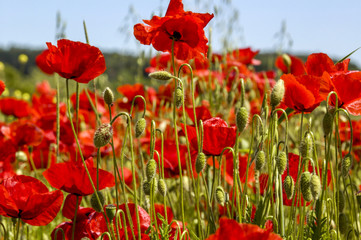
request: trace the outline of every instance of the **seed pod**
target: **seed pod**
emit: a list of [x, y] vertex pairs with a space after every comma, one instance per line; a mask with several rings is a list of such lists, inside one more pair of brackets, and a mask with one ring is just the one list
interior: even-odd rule
[[175, 94], [175, 100], [176, 108], [178, 108], [182, 106], [183, 102], [183, 91], [181, 87], [177, 87]]
[[105, 209], [106, 214], [108, 218], [112, 221], [115, 216], [116, 212], [116, 206], [114, 204], [110, 204], [106, 206]]
[[345, 204], [345, 201], [343, 193], [340, 189], [338, 192], [338, 195], [336, 195], [337, 204], [338, 206], [339, 212], [343, 212]]
[[342, 234], [346, 234], [348, 230], [349, 226], [349, 223], [347, 215], [344, 213], [340, 213], [339, 216], [339, 229]]
[[279, 173], [280, 174], [282, 175], [286, 168], [287, 162], [287, 157], [285, 152], [283, 151], [282, 150], [276, 158], [276, 162]]
[[341, 168], [341, 173], [343, 177], [347, 177], [352, 166], [352, 159], [350, 154], [348, 154], [342, 159]]
[[293, 178], [289, 175], [288, 174], [284, 180], [283, 185], [283, 187], [286, 193], [286, 195], [288, 199], [292, 199], [294, 191], [294, 182]]
[[164, 179], [159, 179], [158, 184], [158, 190], [160, 194], [164, 197], [166, 196], [167, 190], [167, 186]]
[[319, 176], [315, 174], [312, 174], [310, 182], [310, 187], [313, 198], [316, 200], [318, 199], [321, 192], [321, 182]]
[[167, 81], [173, 78], [174, 76], [170, 73], [166, 71], [155, 71], [157, 72], [150, 73], [148, 76], [157, 80], [166, 81]]
[[270, 104], [272, 108], [274, 108], [278, 106], [282, 100], [284, 96], [285, 92], [284, 82], [281, 78], [280, 80], [278, 80], [274, 87], [273, 87], [270, 98]]
[[107, 89], [106, 87], [103, 93], [103, 97], [104, 101], [107, 105], [111, 105], [114, 101], [114, 95], [112, 91], [108, 86]]
[[145, 118], [140, 118], [137, 122], [135, 128], [135, 137], [138, 138], [144, 131], [146, 126], [146, 122]]
[[225, 193], [222, 187], [220, 186], [219, 185], [216, 189], [216, 199], [220, 205], [224, 206], [225, 200]]
[[146, 176], [149, 183], [154, 177], [155, 177], [157, 168], [157, 164], [155, 160], [154, 159], [150, 159], [152, 160], [149, 160], [146, 166]]
[[331, 131], [332, 126], [333, 114], [332, 115], [331, 111], [327, 111], [325, 115], [324, 114], [323, 122], [323, 126], [324, 136], [328, 136], [328, 135]]
[[265, 152], [262, 150], [261, 150], [257, 153], [255, 165], [256, 165], [256, 170], [260, 171], [263, 167], [265, 163]]
[[113, 129], [111, 125], [109, 124], [103, 124], [95, 131], [93, 141], [96, 148], [99, 148], [104, 146], [109, 143], [113, 135]]
[[100, 204], [99, 206], [99, 203], [96, 197], [96, 196], [95, 192], [91, 197], [90, 202], [91, 202], [91, 206], [95, 211], [100, 212], [101, 212], [105, 201], [104, 194], [103, 196], [102, 192], [98, 191], [97, 194], [99, 198], [101, 206]]
[[202, 152], [200, 152], [197, 157], [195, 165], [196, 171], [199, 175], [200, 172], [202, 172], [206, 165], [206, 155]]
[[236, 115], [236, 124], [239, 131], [240, 132], [241, 132], [245, 129], [248, 122], [248, 117], [249, 117], [247, 109], [244, 107], [240, 107]]
[[300, 181], [301, 187], [301, 192], [304, 199], [304, 200], [308, 202], [312, 200], [312, 195], [310, 187], [310, 182], [311, 176], [310, 172], [306, 171], [302, 173], [301, 178], [301, 183]]

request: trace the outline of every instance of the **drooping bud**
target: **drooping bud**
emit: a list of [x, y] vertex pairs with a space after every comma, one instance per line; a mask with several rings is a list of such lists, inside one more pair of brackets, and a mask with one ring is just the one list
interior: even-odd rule
[[337, 205], [340, 213], [341, 212], [344, 210], [345, 202], [344, 196], [342, 191], [340, 189], [338, 192], [338, 195], [336, 195]]
[[276, 162], [279, 173], [280, 174], [282, 175], [286, 168], [287, 162], [287, 156], [285, 152], [283, 151], [282, 150], [276, 158]]
[[175, 94], [175, 103], [177, 108], [181, 107], [183, 103], [183, 91], [181, 87], [177, 87]]
[[339, 229], [341, 233], [345, 235], [348, 231], [349, 225], [349, 221], [347, 215], [344, 213], [340, 213], [339, 216]]
[[216, 189], [216, 199], [220, 205], [224, 206], [225, 200], [225, 193], [222, 187], [220, 186], [219, 185]]
[[99, 206], [99, 203], [96, 197], [96, 196], [95, 192], [91, 197], [90, 202], [91, 202], [91, 206], [95, 211], [100, 212], [101, 212], [105, 201], [104, 194], [103, 196], [102, 192], [98, 191], [97, 194], [99, 198], [101, 206], [100, 204]]
[[318, 199], [321, 192], [321, 182], [319, 176], [315, 174], [312, 174], [310, 182], [310, 187], [313, 198], [316, 200]]
[[333, 114], [332, 115], [331, 111], [327, 111], [325, 115], [324, 114], [323, 122], [323, 126], [324, 136], [328, 136], [328, 135], [331, 131], [332, 126]]
[[289, 69], [292, 63], [292, 61], [289, 55], [287, 54], [282, 54], [282, 59], [284, 64], [286, 65], [287, 69]]
[[158, 190], [160, 194], [164, 197], [166, 196], [167, 190], [167, 186], [164, 179], [159, 179], [158, 184]]
[[350, 154], [348, 154], [342, 159], [341, 168], [341, 173], [343, 177], [347, 177], [352, 166], [352, 159]]
[[111, 125], [109, 124], [103, 124], [95, 131], [93, 141], [96, 148], [99, 148], [104, 146], [109, 143], [113, 135], [113, 129]]
[[301, 192], [304, 199], [304, 200], [308, 202], [312, 200], [312, 195], [310, 187], [310, 182], [311, 176], [310, 172], [306, 171], [307, 172], [303, 172], [301, 176], [301, 183], [300, 181], [301, 187]]
[[135, 128], [135, 137], [138, 138], [144, 131], [146, 126], [146, 122], [145, 118], [140, 118], [137, 122]]
[[257, 153], [256, 160], [255, 164], [256, 170], [260, 171], [263, 167], [265, 163], [265, 152], [262, 150], [261, 150]]
[[358, 191], [356, 194], [356, 196], [357, 202], [360, 208], [361, 208], [361, 191]]
[[270, 104], [272, 108], [276, 108], [281, 102], [284, 96], [285, 92], [284, 82], [281, 78], [280, 80], [278, 80], [274, 87], [273, 87], [270, 98]]
[[106, 214], [110, 221], [112, 221], [114, 219], [116, 212], [116, 206], [114, 204], [110, 204], [106, 206], [105, 209]]
[[202, 152], [200, 152], [197, 157], [195, 165], [196, 171], [198, 175], [201, 171], [202, 172], [206, 165], [206, 155]]
[[146, 195], [150, 195], [151, 191], [152, 184], [150, 183], [153, 183], [153, 188], [154, 192], [153, 193], [155, 194], [157, 192], [158, 188], [157, 180], [154, 178], [153, 180], [148, 182], [148, 181], [145, 180], [143, 183], [143, 190], [145, 194]]
[[248, 122], [248, 117], [249, 117], [247, 109], [244, 107], [240, 107], [236, 115], [236, 124], [239, 131], [240, 132], [241, 132], [245, 129]]
[[149, 160], [146, 166], [146, 176], [148, 180], [149, 183], [154, 177], [155, 177], [157, 168], [157, 164], [155, 160], [154, 159], [150, 159], [152, 160]]
[[289, 175], [287, 175], [283, 183], [283, 187], [286, 193], [286, 195], [288, 199], [292, 199], [294, 191], [294, 182], [293, 178]]
[[313, 146], [313, 141], [311, 136], [309, 135], [311, 134], [306, 134], [305, 138], [300, 142], [300, 144], [299, 148], [300, 154], [303, 158], [307, 157], [311, 157], [312, 156]]
[[173, 78], [174, 76], [170, 73], [166, 71], [158, 71], [151, 73], [148, 75], [150, 78], [154, 78], [154, 79], [163, 81], [167, 81]]
[[103, 93], [103, 97], [104, 101], [107, 105], [111, 105], [114, 101], [114, 95], [112, 91], [109, 87], [106, 87]]

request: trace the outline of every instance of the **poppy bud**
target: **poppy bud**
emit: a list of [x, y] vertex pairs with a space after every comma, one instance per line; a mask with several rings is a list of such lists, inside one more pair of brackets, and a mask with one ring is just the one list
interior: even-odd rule
[[15, 154], [15, 156], [16, 160], [22, 162], [26, 162], [28, 159], [26, 153], [22, 151], [17, 151]]
[[166, 196], [167, 190], [167, 186], [164, 179], [159, 179], [158, 184], [158, 190], [160, 194], [164, 197]]
[[114, 95], [112, 91], [109, 87], [106, 87], [103, 93], [103, 97], [104, 101], [107, 105], [111, 105], [114, 101]]
[[314, 210], [310, 210], [306, 215], [306, 224], [310, 224], [314, 219], [314, 213], [315, 215]]
[[332, 126], [333, 114], [332, 115], [331, 111], [327, 111], [325, 115], [324, 114], [323, 122], [323, 126], [324, 136], [327, 136], [331, 131]]
[[294, 182], [293, 178], [289, 175], [287, 175], [283, 183], [283, 187], [286, 193], [286, 195], [288, 199], [292, 199], [294, 191]]
[[183, 91], [181, 87], [177, 87], [175, 94], [175, 100], [176, 108], [178, 108], [182, 106], [183, 102]]
[[343, 193], [340, 189], [337, 196], [336, 194], [337, 205], [338, 205], [339, 212], [343, 212], [345, 204], [345, 201]]
[[216, 200], [217, 200], [219, 204], [223, 206], [225, 202], [225, 193], [222, 187], [220, 186], [219, 185], [216, 189]]
[[287, 157], [285, 152], [281, 151], [277, 157], [276, 158], [276, 162], [279, 173], [280, 174], [282, 175], [286, 168], [287, 162]]
[[282, 58], [283, 62], [286, 66], [288, 68], [290, 68], [292, 61], [289, 55], [287, 54], [282, 54]]
[[313, 146], [313, 142], [312, 137], [308, 134], [307, 134], [304, 139], [300, 142], [299, 151], [300, 151], [300, 155], [305, 158], [306, 157], [310, 157], [312, 154]]
[[166, 71], [157, 71], [152, 73], [151, 72], [148, 76], [151, 78], [155, 78], [154, 79], [163, 81], [167, 81], [175, 77], [170, 73]]
[[157, 168], [157, 164], [155, 160], [154, 159], [150, 159], [152, 160], [149, 160], [146, 166], [146, 176], [149, 182], [155, 177]]
[[361, 209], [361, 191], [358, 191], [356, 195], [356, 198], [359, 206]]
[[316, 200], [318, 199], [321, 192], [321, 182], [319, 176], [315, 174], [312, 174], [310, 182], [310, 187], [313, 198]]
[[270, 104], [272, 108], [274, 108], [278, 106], [282, 100], [284, 96], [285, 92], [284, 82], [281, 78], [280, 80], [278, 80], [274, 87], [273, 87], [270, 98]]
[[144, 131], [146, 126], [146, 122], [145, 118], [140, 118], [137, 122], [135, 128], [135, 137], [138, 138]]
[[348, 175], [352, 165], [352, 159], [350, 154], [348, 154], [342, 159], [341, 168], [341, 173], [343, 177], [347, 177], [347, 175]]
[[348, 218], [346, 214], [344, 213], [340, 213], [339, 216], [339, 229], [342, 234], [346, 234], [348, 230], [349, 226]]
[[206, 165], [206, 155], [202, 152], [198, 154], [195, 165], [196, 171], [199, 175], [200, 172], [202, 172]]
[[301, 183], [300, 181], [301, 187], [301, 192], [304, 199], [304, 200], [308, 202], [312, 200], [312, 195], [310, 187], [310, 180], [311, 176], [310, 172], [306, 171], [307, 172], [303, 172], [301, 176]]
[[[150, 180], [148, 183], [148, 181], [144, 181], [143, 184], [143, 190], [145, 194], [146, 195], [150, 195], [151, 191], [151, 184]], [[153, 185], [154, 191], [154, 195], [157, 191], [158, 185], [156, 179], [151, 180], [153, 181], [154, 187]]]
[[96, 197], [96, 196], [95, 192], [91, 197], [90, 202], [91, 202], [91, 206], [95, 211], [100, 212], [101, 212], [105, 201], [104, 196], [102, 193], [103, 192], [98, 191], [97, 194], [99, 198], [101, 206], [100, 204], [99, 206], [99, 203]]
[[257, 153], [255, 165], [256, 165], [256, 170], [260, 171], [263, 167], [265, 163], [265, 152], [262, 150]]
[[113, 135], [113, 129], [111, 125], [109, 124], [102, 124], [95, 132], [93, 141], [96, 148], [99, 148], [104, 146], [109, 143]]
[[116, 212], [116, 206], [114, 204], [110, 204], [106, 206], [105, 209], [106, 214], [110, 221], [112, 221], [114, 219]]
[[248, 117], [249, 117], [247, 109], [244, 107], [240, 107], [236, 115], [236, 124], [239, 131], [240, 132], [242, 132], [245, 128], [248, 122]]

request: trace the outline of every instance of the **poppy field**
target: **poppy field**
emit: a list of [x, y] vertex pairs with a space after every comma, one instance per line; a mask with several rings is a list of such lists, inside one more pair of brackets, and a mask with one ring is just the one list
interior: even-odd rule
[[107, 65], [103, 53], [89, 42], [85, 25], [86, 43], [61, 38], [55, 43], [44, 41], [47, 47], [36, 59], [37, 67], [55, 81], [39, 80], [34, 92], [27, 100], [9, 95], [8, 83], [0, 71], [0, 240], [50, 239], [55, 240], [93, 240], [97, 239], [130, 240], [150, 239], [154, 240], [289, 239], [361, 239], [361, 167], [361, 72], [349, 69], [352, 53], [336, 62], [325, 53], [311, 53], [306, 60], [286, 53], [280, 54], [269, 71], [257, 71], [259, 51], [251, 48], [230, 49], [219, 54], [213, 51], [205, 29], [215, 14], [185, 11], [182, 0], [170, 0], [164, 16], [154, 16], [135, 25], [133, 37], [141, 44], [157, 50], [145, 71], [147, 84], [122, 84], [115, 87], [99, 87], [99, 78], [106, 71]]

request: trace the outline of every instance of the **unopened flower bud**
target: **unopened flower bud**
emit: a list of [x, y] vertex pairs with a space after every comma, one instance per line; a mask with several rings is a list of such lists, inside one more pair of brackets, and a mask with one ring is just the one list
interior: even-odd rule
[[156, 179], [152, 179], [154, 180], [147, 182], [149, 181], [144, 181], [143, 184], [143, 190], [145, 194], [146, 195], [150, 195], [151, 191], [152, 184], [150, 183], [153, 183], [153, 187], [154, 193], [153, 191], [154, 195], [157, 191], [158, 185]]
[[241, 132], [245, 129], [248, 122], [248, 119], [249, 115], [247, 109], [244, 107], [240, 107], [236, 115], [236, 124], [239, 131], [240, 132]]
[[101, 212], [105, 201], [104, 194], [103, 196], [102, 192], [98, 191], [97, 194], [99, 198], [100, 202], [100, 206], [98, 200], [95, 193], [91, 196], [90, 203], [91, 201], [91, 206], [95, 211], [100, 212]]
[[278, 80], [274, 87], [273, 87], [270, 98], [270, 104], [272, 107], [273, 108], [277, 107], [281, 102], [284, 96], [285, 92], [284, 82], [281, 78], [280, 80]]
[[148, 76], [157, 80], [166, 81], [167, 81], [173, 78], [174, 76], [170, 73], [166, 71], [155, 71], [157, 72], [150, 73]]
[[324, 114], [323, 122], [323, 126], [324, 136], [328, 136], [328, 135], [331, 131], [332, 126], [333, 114], [332, 115], [331, 111], [327, 111], [325, 115]]
[[282, 150], [276, 158], [276, 162], [279, 173], [280, 174], [282, 175], [286, 168], [287, 162], [287, 157], [285, 152], [283, 151]]
[[310, 182], [310, 187], [313, 198], [313, 199], [317, 200], [318, 199], [321, 192], [321, 182], [319, 176], [315, 174], [312, 174]]
[[311, 136], [309, 135], [311, 134], [306, 134], [305, 138], [300, 142], [299, 151], [300, 151], [300, 155], [305, 158], [305, 157], [309, 157], [312, 156], [313, 146], [313, 141]]
[[262, 150], [261, 150], [257, 153], [256, 160], [255, 164], [256, 170], [260, 171], [263, 167], [265, 163], [265, 152]]
[[342, 159], [341, 166], [341, 173], [343, 177], [347, 177], [352, 166], [352, 159], [350, 154], [348, 154]]
[[286, 193], [286, 195], [288, 199], [292, 199], [294, 191], [294, 182], [293, 178], [289, 175], [287, 175], [283, 183], [283, 187]]
[[339, 216], [339, 229], [341, 233], [345, 235], [347, 233], [349, 226], [349, 221], [347, 215], [344, 213], [340, 213]]
[[339, 212], [342, 212], [344, 210], [345, 202], [344, 196], [342, 191], [340, 189], [338, 192], [338, 195], [336, 195], [336, 199]]
[[116, 212], [116, 206], [114, 204], [110, 204], [106, 206], [105, 209], [106, 214], [110, 221], [112, 221], [114, 219]]
[[202, 152], [200, 152], [197, 157], [195, 165], [196, 171], [199, 175], [200, 172], [202, 172], [206, 165], [206, 155]]
[[137, 122], [135, 128], [135, 137], [138, 138], [144, 131], [146, 126], [146, 122], [145, 118], [140, 118]]
[[109, 124], [102, 124], [95, 132], [93, 141], [96, 148], [99, 148], [104, 146], [109, 143], [113, 135], [113, 129], [111, 125]]
[[114, 101], [114, 95], [112, 91], [108, 86], [107, 89], [106, 87], [103, 93], [103, 97], [104, 101], [107, 105], [111, 105]]
[[159, 179], [158, 184], [158, 190], [160, 194], [164, 197], [166, 196], [167, 190], [167, 186], [164, 179]]
[[183, 103], [183, 91], [181, 87], [177, 87], [175, 94], [175, 103], [177, 108], [181, 107]]
[[225, 193], [222, 187], [220, 186], [219, 185], [216, 189], [216, 195], [215, 193], [216, 199], [217, 200], [219, 204], [223, 206], [225, 202]]
[[301, 192], [304, 199], [304, 200], [308, 202], [312, 200], [312, 195], [310, 187], [310, 182], [311, 176], [310, 172], [306, 171], [307, 172], [303, 172], [301, 176], [301, 183], [300, 181], [301, 187]]
[[154, 159], [150, 159], [152, 160], [149, 160], [146, 166], [146, 176], [149, 182], [155, 177], [157, 168], [157, 164], [155, 160]]
[[17, 151], [15, 154], [15, 156], [16, 160], [22, 162], [26, 162], [28, 159], [26, 153], [23, 151]]
[[360, 208], [361, 208], [361, 191], [358, 191], [356, 194], [356, 196], [357, 202]]
[[292, 61], [289, 55], [287, 54], [282, 54], [282, 58], [283, 62], [286, 66], [287, 68], [291, 68], [290, 67], [292, 63]]

